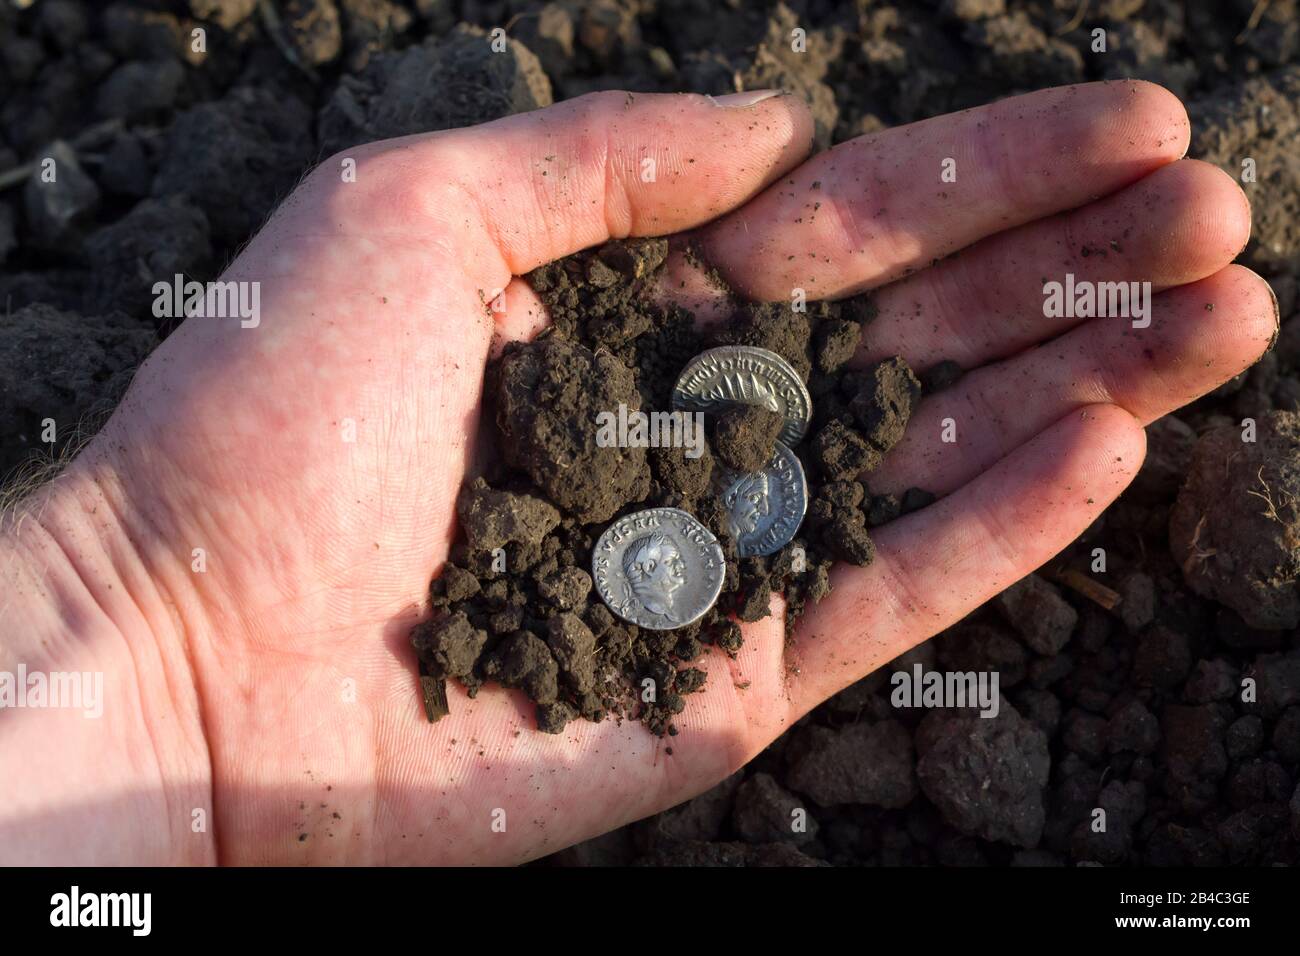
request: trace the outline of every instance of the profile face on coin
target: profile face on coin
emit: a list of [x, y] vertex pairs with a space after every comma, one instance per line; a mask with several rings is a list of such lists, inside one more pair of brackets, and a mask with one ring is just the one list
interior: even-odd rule
[[646, 629], [663, 630], [678, 628], [698, 620], [712, 607], [720, 592], [725, 574], [725, 559], [718, 539], [689, 513], [675, 508], [654, 508], [630, 514], [611, 524], [597, 541], [592, 558], [593, 581], [604, 603], [619, 617]]
[[721, 494], [728, 516], [730, 529], [742, 557], [764, 556], [776, 553], [796, 535], [806, 512], [807, 504], [806, 480], [800, 460], [788, 447], [778, 441], [771, 459], [762, 472], [742, 473], [725, 470], [721, 471]]
[[771, 493], [769, 477], [766, 471], [741, 475], [730, 482], [724, 494], [724, 504], [727, 508], [732, 532], [737, 538], [757, 532], [761, 520], [771, 514]]
[[738, 404], [758, 405], [782, 415], [784, 422], [779, 438], [788, 445], [796, 445], [806, 432], [811, 416], [811, 398], [801, 378], [784, 358], [770, 350], [749, 346], [723, 346], [702, 352], [686, 365], [673, 389], [671, 406], [676, 410], [714, 412], [721, 408]]

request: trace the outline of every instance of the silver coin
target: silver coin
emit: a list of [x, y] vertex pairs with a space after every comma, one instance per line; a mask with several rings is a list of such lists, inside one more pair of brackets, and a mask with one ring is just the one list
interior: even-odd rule
[[691, 514], [676, 508], [652, 508], [628, 515], [611, 524], [597, 541], [592, 558], [592, 576], [598, 592], [609, 609], [623, 619], [644, 628], [664, 631], [682, 627], [699, 619], [713, 606], [722, 588], [725, 572], [725, 559], [719, 540]]
[[736, 404], [759, 405], [782, 415], [785, 421], [779, 438], [788, 445], [795, 445], [805, 435], [811, 416], [812, 404], [810, 395], [801, 378], [784, 358], [769, 350], [748, 346], [722, 346], [702, 352], [686, 365], [673, 389], [672, 406], [677, 410], [712, 412]]
[[745, 473], [722, 469], [720, 486], [724, 506], [727, 511], [731, 531], [741, 557], [766, 556], [777, 552], [794, 538], [806, 513], [807, 503], [807, 485], [801, 461], [786, 445], [777, 442], [772, 458], [761, 472]]

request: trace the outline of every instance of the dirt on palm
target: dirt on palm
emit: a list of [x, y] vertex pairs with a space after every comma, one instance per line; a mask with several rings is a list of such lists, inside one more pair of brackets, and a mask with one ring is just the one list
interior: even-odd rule
[[[863, 330], [840, 315], [871, 316], [858, 302], [817, 304], [807, 312], [734, 301], [734, 317], [702, 333], [688, 311], [658, 304], [656, 292], [668, 255], [667, 239], [615, 242], [543, 267], [528, 277], [553, 317], [553, 325], [530, 343], [511, 343], [487, 370], [485, 394], [503, 459], [493, 473], [467, 484], [458, 505], [464, 537], [430, 591], [435, 616], [413, 633], [429, 702], [429, 681], [460, 680], [474, 695], [488, 681], [523, 690], [537, 705], [537, 728], [558, 734], [571, 719], [635, 718], [658, 734], [677, 734], [673, 719], [687, 705], [685, 695], [706, 689], [704, 671], [691, 665], [712, 645], [733, 656], [743, 644], [737, 622], [766, 617], [772, 592], [786, 595], [786, 627], [792, 627], [808, 604], [829, 593], [828, 570], [835, 559], [868, 565], [875, 554], [867, 531], [871, 500], [857, 474], [823, 480], [822, 456], [841, 461], [850, 442], [873, 448], [875, 462], [899, 438], [921, 386], [898, 358], [861, 371], [847, 366]], [[804, 457], [811, 511], [797, 538], [769, 557], [740, 559], [714, 476], [716, 467], [758, 467], [771, 459], [782, 418], [741, 408], [716, 417], [716, 428], [706, 430], [698, 456], [688, 444], [650, 447], [599, 443], [597, 421], [601, 413], [669, 411], [668, 398], [684, 364], [702, 349], [740, 341], [761, 343], [809, 375], [809, 389], [825, 398], [804, 441], [793, 450]], [[674, 631], [647, 630], [615, 618], [591, 588], [591, 548], [610, 520], [652, 506], [680, 508], [695, 516], [721, 540], [728, 564], [722, 594], [703, 619]], [[813, 370], [811, 347], [825, 323], [849, 345]], [[653, 682], [654, 699], [646, 701], [646, 680]], [[429, 709], [431, 719], [444, 713], [440, 704]], [[435, 685], [432, 700], [446, 700]]]

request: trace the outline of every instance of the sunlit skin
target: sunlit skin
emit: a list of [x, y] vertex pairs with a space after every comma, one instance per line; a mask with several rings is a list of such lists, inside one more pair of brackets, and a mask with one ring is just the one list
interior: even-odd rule
[[[808, 159], [813, 127], [807, 108], [789, 95], [728, 107], [703, 97], [597, 94], [483, 126], [368, 145], [326, 160], [285, 202], [224, 276], [261, 282], [261, 324], [190, 318], [150, 357], [109, 424], [57, 480], [32, 496], [0, 533], [0, 669], [95, 670], [105, 673], [105, 712], [97, 721], [66, 711], [0, 710], [0, 862], [517, 864], [662, 809], [702, 792], [753, 757], [813, 706], [955, 621], [1050, 557], [1087, 528], [1129, 482], [1144, 458], [1144, 425], [1232, 378], [1268, 348], [1278, 323], [1267, 283], [1233, 262], [1250, 235], [1249, 205], [1232, 177], [1186, 158], [1189, 119], [1175, 96], [1150, 83], [1112, 82], [1045, 91], [863, 137]], [[739, 656], [706, 653], [707, 690], [690, 698], [671, 749], [635, 722], [572, 723], [559, 736], [535, 733], [533, 709], [518, 693], [489, 686], [473, 700], [449, 685], [450, 715], [430, 726], [421, 710], [408, 634], [455, 537], [454, 497], [491, 447], [479, 418], [484, 367], [494, 348], [534, 335], [547, 321], [521, 273], [612, 237], [694, 230], [705, 256], [743, 295], [788, 302], [796, 286], [813, 298], [873, 290], [879, 312], [855, 362], [901, 355], [916, 369], [950, 358], [969, 371], [956, 385], [923, 401], [902, 441], [872, 477], [873, 491], [927, 488], [939, 501], [875, 531], [876, 562], [834, 572], [834, 591], [786, 638], [779, 596], [768, 619], [746, 626]], [[1071, 272], [1086, 280], [1153, 282], [1153, 323], [1138, 331], [1121, 319], [1046, 318], [1042, 279]], [[716, 294], [679, 255], [664, 289], [708, 321]], [[1083, 256], [1119, 236], [1123, 254]], [[356, 160], [356, 182], [342, 182], [341, 158]], [[956, 182], [940, 182], [945, 158], [955, 159]], [[944, 420], [956, 422], [957, 442], [940, 441]], [[658, 160], [653, 181], [641, 178], [645, 156]], [[485, 308], [503, 288], [505, 311]]]

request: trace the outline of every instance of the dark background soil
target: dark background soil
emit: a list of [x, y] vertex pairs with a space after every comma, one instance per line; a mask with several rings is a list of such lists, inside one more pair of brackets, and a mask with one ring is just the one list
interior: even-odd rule
[[[172, 325], [152, 317], [150, 285], [160, 277], [212, 278], [314, 161], [353, 142], [479, 122], [597, 89], [716, 92], [782, 85], [810, 101], [820, 145], [1055, 83], [1134, 76], [1160, 82], [1187, 100], [1195, 128], [1191, 153], [1240, 176], [1243, 157], [1254, 158], [1259, 181], [1244, 185], [1254, 210], [1254, 234], [1242, 260], [1271, 281], [1285, 322], [1278, 348], [1238, 380], [1150, 429], [1150, 457], [1136, 485], [1059, 562], [907, 656], [928, 666], [999, 671], [1006, 702], [998, 719], [891, 708], [887, 668], [830, 700], [726, 784], [676, 809], [555, 855], [554, 863], [1180, 864], [1297, 862], [1300, 833], [1300, 649], [1294, 616], [1294, 507], [1247, 544], [1245, 560], [1268, 572], [1250, 587], [1169, 548], [1171, 510], [1178, 548], [1218, 501], [1241, 499], [1252, 477], [1244, 466], [1222, 468], [1222, 432], [1196, 438], [1249, 416], [1261, 420], [1262, 445], [1250, 461], [1288, 488], [1296, 473], [1296, 422], [1270, 413], [1300, 407], [1300, 216], [1300, 31], [1295, 0], [1118, 0], [742, 3], [647, 0], [539, 3], [436, 0], [278, 0], [278, 40], [256, 0], [116, 3], [39, 0], [23, 11], [0, 7], [0, 470], [9, 471], [41, 449], [41, 419], [55, 418], [62, 442], [111, 403], [134, 365]], [[1109, 553], [1105, 583], [1124, 598], [1112, 612], [1057, 582], [1060, 567], [1086, 572], [1092, 547]], [[59, 190], [29, 188], [24, 165], [49, 154], [59, 158]], [[1226, 554], [1258, 510], [1208, 521]], [[509, 23], [510, 54], [490, 55], [483, 31]], [[808, 30], [808, 54], [791, 55], [787, 36], [796, 24]], [[789, 809], [809, 810], [807, 833], [790, 833]], [[1091, 29], [1106, 28], [1109, 53], [1090, 52]], [[191, 29], [207, 28], [207, 53], [190, 50]], [[1107, 809], [1106, 833], [1088, 828], [1096, 807]], [[1241, 678], [1255, 678], [1258, 699], [1242, 702]], [[1194, 469], [1198, 476], [1175, 510], [1180, 483]]]

